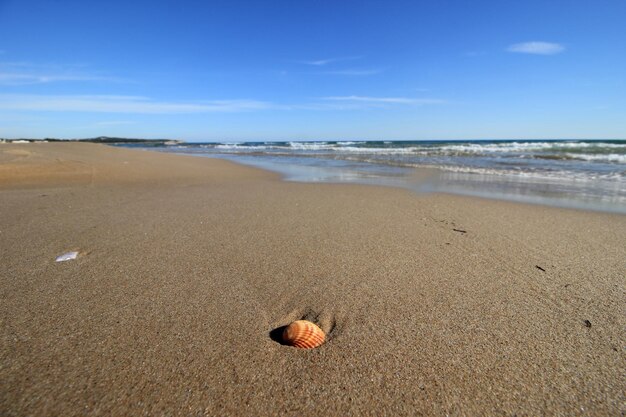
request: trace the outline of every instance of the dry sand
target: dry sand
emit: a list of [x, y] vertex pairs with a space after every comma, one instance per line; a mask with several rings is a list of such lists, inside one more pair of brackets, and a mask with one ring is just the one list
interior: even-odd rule
[[[442, 195], [418, 196], [403, 190], [366, 186], [287, 183], [273, 174], [224, 161], [119, 149], [96, 144], [45, 144], [0, 145], [0, 416], [148, 415], [625, 415], [626, 216], [587, 212]], [[316, 350], [302, 350], [281, 345], [270, 338], [271, 330], [303, 317], [316, 321], [328, 334], [328, 342]], [[78, 260], [55, 264], [54, 258], [70, 249], [82, 252]]]

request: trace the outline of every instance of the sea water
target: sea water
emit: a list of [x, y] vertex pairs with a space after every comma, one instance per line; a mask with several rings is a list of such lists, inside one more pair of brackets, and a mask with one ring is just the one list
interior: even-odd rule
[[287, 181], [345, 182], [387, 185], [408, 188], [418, 192], [442, 192], [567, 207], [626, 213], [626, 140], [457, 140], [453, 141], [317, 141], [210, 143], [188, 143], [156, 147], [160, 151], [223, 158], [280, 172]]

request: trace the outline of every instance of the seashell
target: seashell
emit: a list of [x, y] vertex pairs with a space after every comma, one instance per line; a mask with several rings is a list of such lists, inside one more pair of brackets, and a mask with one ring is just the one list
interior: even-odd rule
[[325, 342], [325, 335], [322, 329], [313, 323], [305, 320], [299, 320], [292, 323], [285, 328], [282, 336], [284, 343], [291, 346], [308, 349], [317, 347]]
[[56, 257], [55, 261], [58, 262], [62, 262], [76, 259], [79, 253], [76, 251], [71, 251]]

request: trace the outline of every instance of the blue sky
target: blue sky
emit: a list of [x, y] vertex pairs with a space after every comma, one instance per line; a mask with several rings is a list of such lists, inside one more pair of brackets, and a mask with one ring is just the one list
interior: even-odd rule
[[622, 0], [602, 1], [322, 1], [60, 1], [0, 0], [0, 137], [50, 137], [77, 138], [103, 135], [154, 138], [174, 138], [192, 141], [390, 139], [517, 138], [626, 138], [626, 2]]

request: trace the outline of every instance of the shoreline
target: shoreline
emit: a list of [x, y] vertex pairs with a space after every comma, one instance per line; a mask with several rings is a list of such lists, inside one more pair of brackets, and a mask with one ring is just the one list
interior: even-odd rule
[[[523, 414], [614, 415], [623, 412], [624, 336], [626, 321], [623, 314], [626, 216], [440, 194], [418, 195], [396, 188], [345, 184], [295, 183], [281, 180], [278, 174], [214, 158], [195, 158], [87, 144], [0, 146], [0, 254], [5, 266], [0, 273], [1, 362], [0, 414], [10, 415], [136, 414], [354, 415], [389, 413], [404, 415]], [[304, 351], [280, 345], [269, 337], [273, 330], [303, 316], [318, 323], [329, 339], [318, 349]], [[81, 253], [75, 261], [54, 263], [55, 257], [72, 249]]]
[[[265, 143], [235, 144], [225, 151], [217, 150], [218, 145], [214, 148], [196, 147], [192, 144], [152, 149], [168, 153], [224, 159], [280, 173], [286, 180], [302, 182], [369, 184], [405, 188], [420, 194], [437, 192], [567, 208], [626, 214], [626, 194], [619, 191], [620, 182], [613, 178], [606, 178], [607, 172], [597, 177], [588, 177], [574, 169], [582, 169], [582, 165], [573, 164], [574, 171], [568, 172], [561, 164], [559, 174], [530, 170], [521, 173], [516, 171], [469, 167], [462, 165], [441, 165], [423, 162], [408, 163], [393, 160], [394, 151], [413, 151], [418, 152], [418, 148], [351, 148], [351, 142], [314, 143], [309, 145], [297, 142], [298, 147], [291, 149], [292, 143]], [[533, 142], [488, 142], [495, 150], [504, 145], [513, 148], [517, 146], [521, 148]], [[438, 173], [429, 178], [416, 181], [414, 171], [424, 172], [429, 170]], [[484, 166], [489, 159], [493, 169], [498, 166], [498, 157], [481, 157]], [[421, 143], [421, 152], [437, 152], [431, 143]], [[473, 141], [454, 145], [460, 149], [477, 146]], [[559, 150], [568, 142], [556, 141], [551, 144]], [[533, 161], [538, 159], [523, 159], [528, 155], [521, 155], [520, 164], [527, 165], [526, 160]], [[360, 156], [361, 151], [376, 151], [370, 156]], [[323, 152], [336, 152], [335, 158]], [[550, 142], [541, 141], [537, 144], [547, 146]], [[540, 161], [551, 159], [541, 155]], [[407, 145], [397, 142], [394, 146]], [[586, 170], [601, 169], [597, 166]], [[408, 143], [414, 147], [418, 143]], [[508, 157], [504, 159], [520, 160]], [[318, 147], [329, 150], [321, 151]], [[391, 154], [384, 156], [391, 149]]]

